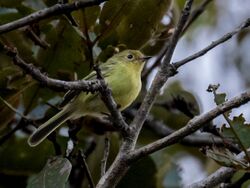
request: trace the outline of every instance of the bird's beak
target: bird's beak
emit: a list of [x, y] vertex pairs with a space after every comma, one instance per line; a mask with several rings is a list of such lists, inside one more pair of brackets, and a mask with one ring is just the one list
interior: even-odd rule
[[146, 61], [150, 59], [151, 58], [153, 57], [151, 56], [145, 56], [141, 58], [142, 61]]

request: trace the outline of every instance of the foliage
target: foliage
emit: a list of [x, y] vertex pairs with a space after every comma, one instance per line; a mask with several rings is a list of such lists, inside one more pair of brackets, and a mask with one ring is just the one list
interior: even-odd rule
[[[57, 15], [43, 19], [32, 24], [0, 35], [0, 97], [4, 99], [0, 101], [0, 180], [0, 187], [26, 187], [30, 188], [49, 187], [89, 187], [89, 182], [81, 160], [79, 161], [79, 149], [83, 151], [95, 185], [100, 178], [103, 153], [105, 149], [105, 137], [109, 137], [110, 143], [109, 157], [107, 163], [107, 168], [111, 165], [118, 151], [121, 140], [120, 135], [111, 125], [91, 117], [87, 117], [67, 123], [53, 136], [34, 149], [27, 146], [27, 138], [34, 129], [34, 125], [39, 125], [57, 112], [64, 92], [50, 89], [35, 81], [18, 67], [14, 65], [12, 61], [5, 53], [2, 45], [9, 45], [17, 48], [20, 56], [27, 62], [34, 65], [51, 77], [62, 80], [72, 80], [81, 79], [89, 73], [97, 61], [104, 62], [118, 50], [128, 49], [139, 49], [147, 55], [156, 56], [169, 40], [179, 17], [184, 1], [160, 0], [110, 0], [102, 4], [80, 9], [69, 14]], [[247, 150], [250, 146], [250, 141], [248, 136], [250, 129], [242, 113], [238, 116], [230, 117], [232, 110], [223, 114], [225, 121], [230, 126], [222, 125], [218, 131], [220, 138], [226, 143], [236, 144], [240, 151], [244, 151], [247, 157], [246, 159], [238, 159], [233, 151], [216, 147], [205, 148], [205, 155], [198, 151], [196, 145], [191, 147], [183, 141], [138, 161], [132, 166], [117, 187], [182, 187], [182, 180], [181, 167], [178, 163], [179, 156], [188, 155], [203, 163], [203, 169], [208, 168], [212, 158], [221, 165], [232, 167], [238, 170], [249, 170], [249, 155]], [[161, 122], [170, 132], [185, 126], [189, 120], [202, 112], [199, 95], [191, 91], [184, 89], [180, 81], [174, 81], [167, 85], [157, 99], [150, 115], [157, 121]], [[16, 20], [37, 11], [53, 6], [58, 1], [6, 0], [0, 0], [0, 25]], [[201, 17], [191, 30], [215, 24], [217, 13], [216, 4], [211, 4], [206, 13], [206, 17]], [[138, 142], [138, 147], [150, 143], [163, 136], [159, 134], [147, 126], [143, 129]], [[214, 85], [210, 90], [214, 95], [216, 106], [226, 101], [226, 93], [217, 93], [217, 89]], [[151, 78], [150, 74], [143, 78], [144, 90], [132, 107], [127, 111], [136, 109], [141, 102], [142, 97]], [[246, 31], [237, 37], [240, 44], [250, 32]], [[124, 111], [125, 121], [130, 122], [133, 118]], [[69, 152], [69, 140], [75, 143], [73, 151]], [[33, 124], [27, 123], [27, 119], [32, 120]], [[240, 64], [240, 69], [247, 65]], [[196, 0], [195, 7], [200, 5]], [[244, 172], [239, 179], [248, 173]], [[190, 35], [189, 40], [196, 37]], [[213, 170], [219, 167], [215, 165]]]

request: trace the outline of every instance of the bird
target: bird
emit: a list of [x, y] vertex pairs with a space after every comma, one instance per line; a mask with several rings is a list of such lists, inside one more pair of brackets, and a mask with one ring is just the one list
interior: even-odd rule
[[[107, 85], [111, 90], [113, 98], [117, 104], [119, 110], [121, 111], [127, 108], [137, 97], [141, 89], [141, 73], [143, 69], [145, 63], [150, 57], [145, 55], [138, 50], [133, 50], [129, 49], [115, 54], [104, 63], [100, 64], [99, 68]], [[55, 115], [36, 129], [31, 135], [28, 140], [28, 144], [32, 147], [36, 146], [46, 139], [46, 137], [66, 121], [70, 119], [75, 119], [79, 118], [83, 116], [90, 116], [102, 118], [108, 114], [109, 114], [109, 111], [102, 100], [99, 92], [93, 93], [88, 93], [83, 91], [73, 99], [66, 105]], [[96, 71], [93, 71], [84, 78], [84, 80], [92, 80], [97, 78]]]

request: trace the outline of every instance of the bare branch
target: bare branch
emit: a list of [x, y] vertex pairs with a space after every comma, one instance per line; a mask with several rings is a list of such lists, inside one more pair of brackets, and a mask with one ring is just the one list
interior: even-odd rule
[[[215, 187], [221, 183], [222, 183], [229, 178], [231, 178], [234, 174], [236, 171], [235, 169], [226, 167], [222, 167], [217, 170], [217, 171], [213, 173], [203, 180], [200, 181], [192, 184], [186, 187], [189, 188], [200, 188], [211, 187]], [[242, 152], [241, 153], [237, 155], [237, 157], [239, 160], [244, 158], [246, 153]]]
[[79, 162], [81, 165], [81, 166], [84, 170], [86, 174], [86, 176], [89, 182], [89, 187], [91, 188], [95, 188], [95, 186], [93, 178], [91, 174], [90, 170], [86, 161], [86, 158], [82, 150], [79, 150], [78, 157]]
[[172, 74], [176, 71], [171, 68], [173, 68], [170, 64], [171, 59], [175, 48], [182, 31], [183, 28], [188, 18], [191, 8], [193, 0], [187, 0], [180, 19], [178, 23], [175, 31], [171, 39], [165, 55], [162, 61], [163, 61], [160, 68], [155, 77], [151, 86], [140, 107], [134, 120], [133, 121], [131, 126], [135, 127], [136, 131], [135, 132], [135, 136], [134, 142], [136, 142], [138, 136], [144, 122], [154, 102], [157, 95], [158, 95], [161, 88]]
[[180, 141], [181, 139], [190, 134], [201, 128], [204, 123], [206, 123], [210, 121], [221, 114], [233, 108], [239, 107], [240, 106], [246, 103], [250, 100], [250, 91], [247, 91], [238, 96], [234, 97], [234, 98], [219, 105], [213, 109], [208, 112], [201, 115], [195, 117], [188, 122], [186, 126], [165, 137], [139, 149], [137, 149], [131, 152], [130, 156], [128, 158], [133, 161], [138, 159], [144, 156], [148, 155], [165, 147], [176, 143]]
[[197, 182], [191, 185], [187, 186], [187, 188], [198, 188], [213, 187], [217, 187], [215, 186], [223, 182], [227, 179], [233, 176], [233, 175], [236, 171], [232, 168], [222, 167], [214, 173], [209, 176], [205, 179], [199, 182]]
[[53, 89], [70, 90], [80, 90], [84, 91], [95, 92], [99, 90], [102, 86], [103, 85], [102, 81], [95, 79], [97, 80], [93, 80], [85, 81], [87, 80], [69, 81], [64, 81], [51, 78], [47, 77], [45, 74], [41, 73], [41, 71], [33, 65], [31, 64], [27, 64], [22, 58], [18, 56], [17, 50], [9, 47], [5, 46], [5, 50], [7, 51], [7, 55], [11, 57], [13, 60], [14, 64], [18, 66], [23, 69], [26, 73], [30, 75], [41, 84]]
[[104, 152], [103, 159], [101, 161], [101, 176], [103, 176], [105, 174], [107, 165], [108, 158], [110, 150], [110, 141], [108, 136], [107, 133], [105, 137], [104, 148]]
[[[225, 143], [220, 137], [212, 135], [213, 134], [201, 134], [203, 133], [196, 135], [189, 135], [181, 140], [181, 144], [194, 147], [198, 147], [208, 145], [215, 145], [218, 147], [223, 146], [224, 148], [226, 144]], [[160, 137], [165, 137], [173, 133], [175, 130], [172, 129], [162, 121], [160, 120], [155, 119], [151, 114], [148, 114], [144, 127], [150, 129], [154, 133]], [[134, 110], [127, 110], [123, 113], [125, 113], [125, 117], [134, 118], [136, 111]], [[228, 144], [228, 147], [238, 151], [233, 145]]]
[[26, 33], [29, 38], [34, 42], [34, 44], [38, 45], [44, 49], [48, 48], [50, 45], [51, 44], [49, 44], [44, 40], [38, 37], [36, 33], [35, 32], [32, 27], [27, 27], [26, 29]]
[[105, 1], [106, 0], [79, 0], [72, 3], [66, 4], [55, 4], [54, 6], [47, 8], [41, 10], [33, 13], [29, 15], [12, 22], [5, 24], [0, 26], [0, 34], [8, 32], [13, 30], [33, 23], [49, 17], [58, 15], [63, 14], [67, 14], [75, 10], [77, 10], [81, 8], [86, 7], [97, 5], [98, 5]]
[[226, 34], [217, 40], [212, 42], [211, 44], [203, 49], [192, 55], [180, 61], [176, 62], [173, 63], [173, 65], [176, 69], [185, 64], [193, 60], [202, 56], [212, 49], [221, 44], [225, 42], [231, 38], [236, 34], [250, 26], [250, 18], [248, 18], [238, 27], [234, 30], [233, 31]]

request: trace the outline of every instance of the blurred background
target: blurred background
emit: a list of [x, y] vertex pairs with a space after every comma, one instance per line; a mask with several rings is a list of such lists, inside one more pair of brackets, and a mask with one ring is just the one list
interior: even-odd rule
[[[132, 48], [141, 50], [148, 55], [156, 55], [164, 44], [168, 40], [177, 21], [185, 1], [181, 0], [174, 1], [166, 0], [157, 3], [150, 0], [146, 3], [142, 1], [125, 1], [111, 0], [100, 5], [72, 12], [73, 22], [70, 16], [55, 16], [5, 34], [0, 35], [0, 43], [17, 47], [20, 55], [27, 63], [32, 63], [39, 67], [51, 77], [66, 80], [80, 79], [89, 73], [92, 61], [97, 58], [103, 62], [118, 49]], [[0, 53], [0, 95], [3, 99], [0, 103], [0, 187], [32, 187], [32, 183], [43, 174], [42, 168], [47, 169], [46, 162], [49, 157], [57, 155], [65, 156], [69, 129], [67, 124], [59, 130], [56, 139], [60, 146], [60, 151], [56, 151], [55, 146], [48, 140], [35, 148], [30, 148], [26, 142], [29, 134], [34, 130], [34, 126], [28, 125], [26, 121], [7, 107], [5, 101], [39, 125], [57, 112], [56, 107], [60, 102], [65, 92], [51, 90], [40, 85], [14, 65], [1, 48]], [[249, 88], [250, 80], [249, 70], [250, 66], [250, 29], [246, 29], [201, 57], [181, 67], [178, 74], [168, 80], [151, 113], [155, 120], [159, 121], [171, 129], [177, 129], [185, 125], [192, 116], [205, 112], [215, 107], [214, 96], [206, 90], [210, 84], [220, 84], [219, 92], [225, 92], [228, 99], [241, 93]], [[220, 166], [199, 151], [200, 146], [179, 143], [157, 152], [135, 164], [117, 187], [183, 187], [204, 178]], [[237, 27], [250, 16], [250, 0], [211, 0], [205, 10], [194, 22], [182, 36], [175, 51], [172, 62], [180, 60], [200, 50], [219, 38]], [[78, 143], [70, 161], [72, 165], [69, 178], [65, 177], [66, 187], [88, 187], [88, 182], [85, 176], [85, 172], [80, 168], [77, 159], [79, 149], [83, 149], [95, 182], [100, 178], [100, 162], [102, 158], [104, 147], [104, 140], [108, 133], [111, 144], [111, 149], [108, 164], [112, 163], [119, 146], [120, 136], [109, 127], [103, 127], [102, 123], [87, 117], [72, 123], [83, 129], [77, 132]], [[36, 11], [53, 5], [58, 1], [6, 0], [0, 0], [0, 25], [22, 17]], [[161, 137], [147, 126], [143, 130], [138, 143], [140, 147]], [[250, 111], [246, 105], [232, 111], [231, 117], [243, 113], [246, 120], [250, 121]], [[157, 70], [157, 66], [143, 79], [144, 85], [148, 88]], [[226, 122], [219, 116], [212, 122], [217, 128]], [[135, 104], [127, 111], [137, 108], [145, 93], [145, 88]], [[188, 113], [175, 103], [182, 101], [187, 108]], [[192, 11], [205, 1], [195, 0]], [[40, 41], [34, 40], [33, 34], [39, 37]], [[88, 40], [92, 41], [92, 45], [88, 47]], [[126, 117], [126, 121], [130, 121], [132, 117]], [[73, 26], [75, 21], [79, 27]]]

